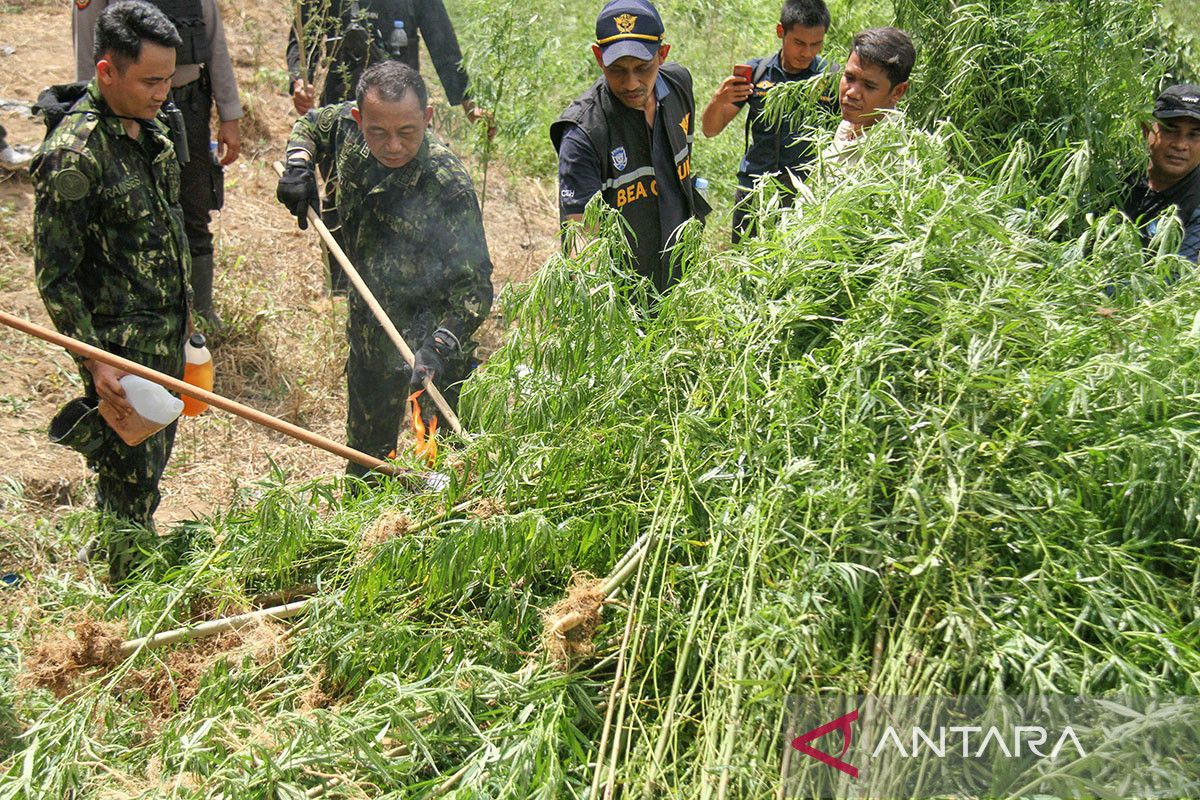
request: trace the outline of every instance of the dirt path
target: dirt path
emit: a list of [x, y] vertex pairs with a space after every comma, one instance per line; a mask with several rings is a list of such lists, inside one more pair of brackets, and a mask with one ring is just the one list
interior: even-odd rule
[[[326, 299], [320, 254], [313, 231], [301, 232], [274, 198], [275, 174], [269, 164], [279, 156], [293, 117], [290, 101], [282, 95], [284, 31], [269, 4], [257, 2], [235, 8], [223, 3], [224, 19], [247, 113], [242, 157], [227, 171], [226, 208], [213, 221], [218, 244], [217, 305], [231, 332], [214, 344], [218, 392], [341, 441], [344, 437], [344, 301]], [[60, 350], [6, 328], [0, 330], [0, 512], [0, 541], [25, 538], [39, 517], [52, 519], [71, 509], [90, 506], [91, 490], [87, 471], [77, 454], [47, 442], [43, 431], [56, 408], [80, 392], [72, 361]], [[182, 423], [164, 485], [164, 501], [157, 515], [160, 525], [208, 513], [231, 500], [237, 488], [267, 475], [274, 463], [295, 480], [342, 470], [339, 459], [218, 411]], [[498, 295], [505, 283], [526, 279], [554, 250], [556, 224], [551, 187], [522, 179], [519, 193], [493, 164], [484, 214]], [[0, 99], [31, 103], [41, 87], [73, 79], [69, 6], [34, 4], [0, 10], [0, 52], [13, 47], [11, 55], [0, 55]], [[50, 324], [33, 284], [31, 237], [33, 192], [25, 177], [0, 172], [0, 308], [46, 325]], [[8, 129], [10, 142], [36, 144], [42, 137], [41, 123], [13, 110], [0, 110], [0, 123]], [[480, 333], [486, 350], [500, 342], [499, 326], [493, 318]], [[441, 102], [436, 114], [457, 113]]]

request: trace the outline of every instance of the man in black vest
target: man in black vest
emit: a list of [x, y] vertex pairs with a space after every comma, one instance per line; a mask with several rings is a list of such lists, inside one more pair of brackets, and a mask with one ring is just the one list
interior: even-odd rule
[[550, 134], [559, 156], [560, 218], [579, 221], [589, 200], [598, 193], [623, 216], [630, 229], [636, 270], [662, 292], [679, 280], [679, 263], [670, 255], [680, 226], [693, 216], [702, 220], [711, 209], [695, 189], [691, 161], [695, 106], [690, 73], [678, 63], [664, 63], [670, 47], [663, 43], [664, 26], [656, 8], [647, 0], [613, 0], [605, 5], [596, 23], [595, 58], [603, 74], [590, 89], [574, 101], [551, 127]]
[[[148, 0], [173, 22], [183, 42], [177, 50], [176, 71], [172, 81], [171, 99], [181, 112], [187, 135], [187, 159], [181, 152], [181, 203], [192, 264], [193, 314], [213, 329], [222, 325], [213, 307], [213, 240], [209, 228], [211, 210], [219, 210], [223, 203], [223, 176], [221, 168], [235, 161], [240, 151], [239, 119], [243, 116], [235, 77], [216, 0]], [[97, 73], [93, 49], [96, 23], [102, 11], [115, 0], [75, 0], [72, 23], [76, 62], [76, 81], [88, 81]], [[210, 153], [210, 118], [214, 100], [220, 121], [216, 134], [216, 153]]]
[[1195, 263], [1200, 253], [1200, 85], [1183, 84], [1168, 88], [1156, 100], [1154, 110], [1155, 124], [1143, 126], [1150, 162], [1146, 173], [1130, 177], [1122, 210], [1128, 218], [1138, 224], [1144, 242], [1148, 243], [1157, 230], [1157, 219], [1165, 209], [1173, 206], [1185, 230], [1178, 255]]
[[[330, 59], [329, 70], [320, 98], [320, 105], [330, 105], [354, 99], [359, 77], [368, 65], [383, 60], [399, 60], [419, 72], [420, 43], [423, 38], [450, 105], [460, 105], [470, 121], [491, 121], [490, 114], [473, 103], [468, 96], [468, 81], [459, 44], [443, 0], [300, 0], [300, 17], [308, 53], [302, 53], [295, 26], [290, 29], [286, 54], [292, 99], [296, 112], [302, 115], [312, 108], [317, 98], [311, 83], [320, 55]], [[306, 65], [309, 74], [302, 74]]]

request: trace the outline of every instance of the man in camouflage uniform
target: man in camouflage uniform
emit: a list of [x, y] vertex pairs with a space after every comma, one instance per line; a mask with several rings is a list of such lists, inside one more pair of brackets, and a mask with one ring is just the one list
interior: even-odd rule
[[[469, 95], [468, 78], [457, 36], [443, 0], [300, 0], [298, 16], [290, 28], [286, 54], [289, 76], [289, 90], [297, 114], [305, 114], [318, 102], [312, 81], [322, 57], [328, 60], [328, 70], [318, 105], [332, 105], [354, 99], [358, 82], [366, 67], [388, 59], [399, 60], [420, 72], [421, 39], [440, 79], [449, 105], [461, 107], [469, 122], [487, 124], [489, 137], [496, 135], [492, 113], [476, 105]], [[325, 191], [321, 217], [343, 249], [337, 189], [337, 174], [330, 159], [318, 163]], [[331, 293], [346, 294], [350, 284], [335, 260], [326, 253]], [[295, 24], [299, 21], [307, 50], [302, 51]]]
[[[179, 199], [179, 168], [165, 116], [159, 112], [169, 93], [179, 36], [162, 12], [139, 0], [109, 6], [98, 21], [96, 36], [97, 77], [87, 85], [87, 93], [58, 119], [46, 119], [51, 128], [33, 163], [31, 172], [35, 190], [35, 270], [39, 291], [57, 329], [68, 336], [171, 375], [182, 377], [184, 340], [188, 329], [188, 281], [190, 264]], [[153, 514], [161, 497], [157, 487], [173, 446], [174, 424], [135, 447], [126, 446], [95, 410], [102, 397], [122, 416], [132, 412], [118, 379], [125, 373], [102, 363], [78, 359], [86, 395], [64, 406], [51, 424], [51, 439], [83, 452], [97, 475], [97, 506], [109, 518], [98, 544], [108, 553], [110, 578], [122, 581], [136, 561], [139, 543], [153, 530]]]
[[[361, 298], [351, 294], [347, 330], [350, 348], [347, 370], [349, 403], [347, 428], [350, 446], [383, 459], [394, 449], [407, 398], [430, 376], [454, 406], [459, 385], [473, 367], [473, 334], [490, 310], [493, 297], [490, 262], [479, 207], [469, 175], [458, 159], [426, 131], [432, 115], [424, 83], [416, 71], [401, 62], [387, 61], [366, 69], [358, 85], [356, 101], [311, 110], [295, 124], [287, 148], [287, 167], [276, 193], [305, 229], [307, 208], [317, 206], [318, 197], [313, 164], [331, 156], [339, 176], [339, 203], [347, 254], [406, 341], [418, 344], [415, 369], [411, 371]], [[422, 415], [432, 418], [432, 403], [422, 402]], [[352, 462], [347, 471], [358, 476], [367, 471]]]
[[[240, 152], [240, 121], [243, 111], [217, 0], [150, 0], [176, 27], [183, 43], [177, 50], [176, 71], [172, 81], [171, 99], [182, 115], [187, 143], [186, 152], [180, 154], [182, 191], [180, 196], [192, 265], [193, 315], [214, 333], [224, 327], [213, 305], [214, 246], [210, 225], [210, 212], [222, 209], [224, 194], [223, 168], [235, 161]], [[76, 81], [88, 81], [95, 75], [94, 42], [96, 21], [106, 8], [119, 0], [75, 0], [72, 12], [72, 27], [76, 60]], [[216, 152], [210, 155], [210, 119], [214, 101], [220, 122], [215, 131]]]

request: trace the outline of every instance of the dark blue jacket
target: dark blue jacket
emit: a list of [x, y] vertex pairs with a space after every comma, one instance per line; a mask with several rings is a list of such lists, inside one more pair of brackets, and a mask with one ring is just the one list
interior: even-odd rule
[[[778, 84], [811, 79], [818, 75], [835, 70], [838, 66], [817, 55], [807, 69], [799, 73], [785, 73], [780, 60], [780, 53], [766, 58], [753, 59], [749, 63], [756, 78], [753, 93], [746, 102], [738, 105], [749, 105], [748, 116], [749, 143], [739, 167], [738, 176], [739, 185], [750, 189], [758, 176], [768, 173], [779, 173], [788, 168], [802, 176], [807, 173], [808, 165], [815, 156], [811, 140], [800, 138], [804, 128], [803, 124], [769, 127], [762, 119], [765, 96], [770, 89]], [[822, 103], [832, 109], [836, 107], [836, 94], [830, 90], [830, 96], [821, 98]]]

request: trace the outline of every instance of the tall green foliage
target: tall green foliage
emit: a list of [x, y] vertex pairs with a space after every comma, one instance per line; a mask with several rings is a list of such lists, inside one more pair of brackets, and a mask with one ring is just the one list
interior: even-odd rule
[[1104, 209], [1125, 176], [1145, 160], [1138, 131], [1171, 61], [1171, 48], [1164, 45], [1163, 24], [1156, 14], [1159, 4], [1151, 0], [1075, 0], [1047, 3], [946, 0], [925, 1], [899, 0], [895, 3], [897, 24], [912, 33], [918, 49], [918, 60], [908, 99], [908, 109], [920, 123], [928, 126], [947, 119], [964, 132], [964, 145], [956, 153], [960, 165], [972, 172], [993, 176], [1015, 144], [1022, 141], [1034, 154], [1030, 169], [1037, 175], [1061, 150], [1086, 142], [1095, 156], [1080, 205], [1084, 209]]
[[[41, 614], [28, 633], [52, 631], [88, 602], [136, 634], [186, 622], [205, 605], [228, 612], [255, 593], [315, 581], [322, 597], [277, 648], [207, 663], [191, 697], [152, 692], [160, 656], [146, 652], [62, 700], [17, 686], [22, 640], [5, 633], [0, 685], [2, 738], [0, 799], [123, 796], [152, 798], [489, 797], [508, 799], [582, 797], [611, 783], [626, 797], [731, 798], [772, 796], [779, 786], [786, 696], [795, 693], [1200, 693], [1200, 430], [1194, 404], [1200, 385], [1200, 278], [1173, 254], [1180, 228], [1167, 216], [1149, 250], [1115, 212], [1084, 217], [1114, 143], [1022, 127], [1004, 149], [991, 111], [971, 127], [903, 121], [877, 128], [866, 142], [861, 166], [816, 180], [800, 209], [763, 202], [761, 234], [735, 250], [711, 248], [694, 224], [683, 232], [684, 281], [656, 302], [627, 270], [619, 218], [594, 203], [579, 253], [556, 259], [504, 299], [512, 336], [467, 385], [461, 411], [477, 438], [454, 456], [448, 489], [416, 494], [391, 481], [372, 488], [333, 479], [293, 487], [277, 474], [209, 525], [191, 526], [176, 557], [115, 597], [70, 571], [50, 572], [35, 591]], [[539, 652], [543, 611], [561, 596], [578, 570], [605, 575], [634, 541], [647, 540], [647, 555], [596, 630], [597, 655], [562, 675]], [[999, 10], [1067, 32], [1053, 2]], [[1139, 6], [1094, 5], [1117, 25], [1141, 21]], [[968, 17], [946, 14], [944, 37], [959, 37]], [[371, 533], [381, 518], [391, 519], [390, 538]], [[500, 23], [523, 12], [502, 3]], [[1094, 125], [1118, 125], [1114, 108]], [[1114, 759], [1112, 776], [1135, 769]], [[1020, 775], [996, 794], [1015, 794]]]
[[[135, 586], [107, 606], [137, 631], [185, 620], [195, 598], [229, 598], [316, 577], [324, 598], [271, 659], [236, 655], [207, 669], [195, 695], [148, 740], [142, 732], [153, 704], [136, 676], [157, 663], [150, 653], [65, 701], [14, 693], [8, 666], [4, 692], [29, 730], [10, 745], [0, 797], [101, 796], [117, 775], [148, 797], [299, 797], [339, 775], [340, 796], [431, 797], [448, 780], [462, 798], [586, 797], [597, 772], [633, 797], [768, 797], [779, 784], [785, 699], [791, 693], [1200, 693], [1197, 579], [1200, 439], [1193, 403], [1200, 381], [1200, 282], [1191, 272], [1170, 284], [1179, 226], [1166, 223], [1148, 260], [1134, 230], [1112, 214], [1095, 219], [1077, 239], [1062, 240], [1053, 224], [1078, 207], [1084, 152], [1064, 161], [1036, 206], [1014, 204], [1025, 163], [1019, 150], [993, 185], [953, 167], [954, 130], [929, 134], [899, 123], [874, 133], [860, 169], [815, 185], [813, 202], [801, 211], [776, 209], [763, 235], [735, 253], [713, 251], [693, 230], [685, 232], [686, 278], [652, 309], [623, 272], [623, 239], [612, 213], [593, 205], [598, 234], [572, 259], [557, 258], [507, 300], [517, 322], [512, 339], [472, 380], [464, 399], [465, 420], [482, 435], [463, 452], [454, 483], [442, 494], [412, 494], [394, 484], [352, 500], [324, 482], [292, 488], [276, 481], [194, 540], [181, 566]], [[559, 597], [576, 569], [603, 575], [638, 537], [649, 537], [649, 554], [597, 633], [598, 657], [561, 676], [537, 656], [542, 610]], [[368, 548], [370, 522], [386, 511], [409, 518], [399, 535]], [[70, 590], [47, 586], [45, 627], [63, 613], [57, 598], [86, 591], [69, 577]], [[332, 708], [310, 708], [302, 701], [315, 683], [335, 699]], [[154, 770], [178, 777], [167, 791], [147, 779]], [[501, 501], [500, 514], [478, 513], [483, 497]]]

